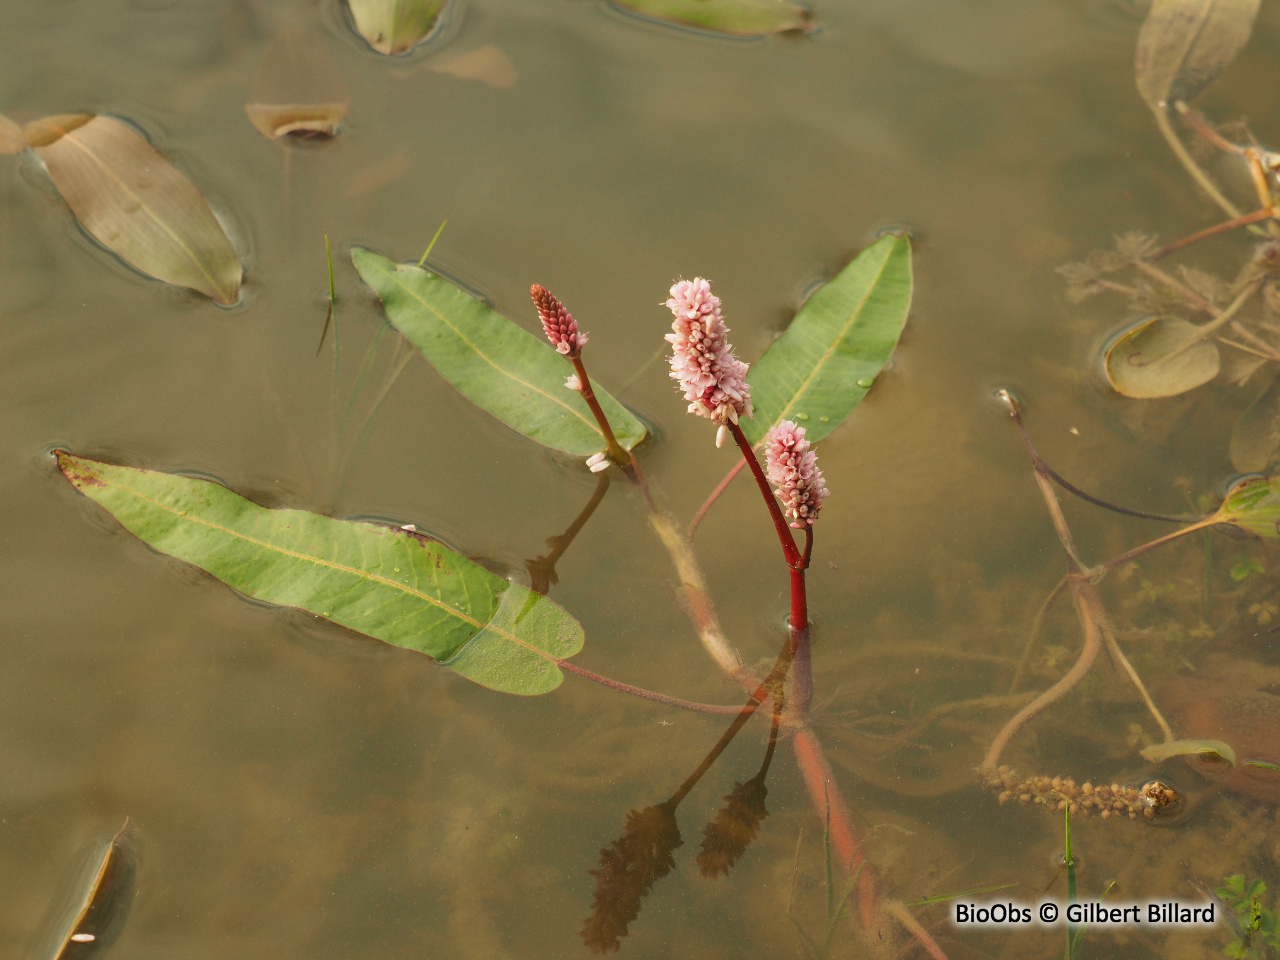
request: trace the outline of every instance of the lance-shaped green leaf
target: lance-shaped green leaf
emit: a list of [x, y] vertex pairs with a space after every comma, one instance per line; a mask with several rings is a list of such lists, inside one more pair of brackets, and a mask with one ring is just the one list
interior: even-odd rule
[[347, 0], [356, 29], [376, 51], [389, 55], [401, 53], [421, 42], [432, 32], [445, 0]]
[[225, 305], [238, 300], [243, 267], [235, 250], [200, 191], [135, 131], [110, 117], [73, 115], [51, 117], [26, 125], [25, 138], [43, 162], [53, 182], [81, 224], [99, 242], [143, 273], [164, 281], [198, 290]]
[[758, 36], [789, 31], [809, 30], [813, 20], [808, 9], [786, 0], [612, 0], [617, 6], [650, 17], [723, 34], [738, 36]]
[[1242, 481], [1232, 488], [1215, 516], [1216, 521], [1233, 525], [1265, 537], [1280, 537], [1280, 477], [1253, 477]]
[[584, 643], [581, 625], [553, 601], [501, 578], [434, 541], [403, 530], [368, 523], [344, 522], [301, 510], [264, 508], [213, 482], [86, 460], [59, 450], [57, 463], [69, 482], [112, 514], [125, 528], [158, 551], [191, 563], [248, 596], [273, 604], [301, 608], [371, 637], [427, 654], [474, 682], [504, 692], [529, 695], [549, 692], [563, 680], [555, 661], [575, 655]]
[[838, 275], [811, 295], [782, 336], [775, 340], [750, 370], [748, 376], [755, 418], [741, 422], [745, 434], [753, 444], [758, 443], [772, 425], [790, 418], [806, 428], [806, 438], [815, 443], [836, 428], [860, 402], [892, 354], [907, 318], [912, 292], [910, 242], [906, 236], [885, 236], [865, 250]]
[[1154, 109], [1161, 109], [1162, 104], [1191, 100], [1213, 82], [1238, 54], [1248, 40], [1261, 0], [1154, 0], [1138, 38], [1135, 60], [1136, 81], [1141, 97]]
[[[379, 294], [391, 322], [462, 395], [518, 432], [546, 446], [584, 457], [605, 449], [605, 440], [581, 394], [565, 387], [565, 379], [574, 372], [571, 364], [544, 340], [526, 331], [440, 277], [414, 265], [396, 263], [371, 251], [356, 248], [351, 257], [362, 278]], [[622, 447], [630, 449], [645, 436], [644, 424], [594, 383], [592, 387]]]

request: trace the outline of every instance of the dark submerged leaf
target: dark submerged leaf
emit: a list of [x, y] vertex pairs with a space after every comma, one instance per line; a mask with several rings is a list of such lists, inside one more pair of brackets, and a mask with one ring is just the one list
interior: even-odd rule
[[[546, 446], [583, 457], [605, 449], [605, 440], [581, 395], [565, 387], [565, 378], [574, 372], [572, 366], [543, 339], [534, 336], [439, 276], [413, 265], [397, 263], [359, 247], [352, 251], [352, 259], [363, 280], [380, 295], [389, 320], [455, 388], [472, 402], [523, 435]], [[621, 445], [629, 450], [645, 436], [644, 424], [593, 382], [593, 389]]]
[[674, 866], [673, 852], [683, 844], [675, 817], [675, 804], [669, 801], [637, 811], [628, 811], [622, 835], [600, 851], [600, 868], [589, 872], [597, 881], [591, 913], [580, 934], [584, 942], [593, 953], [617, 951], [630, 925], [639, 915], [641, 902], [656, 882], [666, 876]]
[[1141, 96], [1153, 110], [1178, 101], [1189, 101], [1210, 85], [1235, 58], [1248, 41], [1261, 0], [1155, 0], [1139, 33], [1135, 58], [1136, 81]]
[[1117, 392], [1132, 398], [1154, 398], [1174, 396], [1200, 386], [1216, 377], [1220, 369], [1220, 355], [1216, 345], [1205, 337], [1200, 327], [1175, 317], [1153, 317], [1121, 335], [1106, 351], [1105, 368], [1108, 381]]
[[88, 232], [103, 245], [142, 272], [163, 281], [194, 289], [225, 305], [238, 300], [243, 267], [233, 246], [198, 189], [134, 130], [110, 117], [72, 115], [46, 118], [26, 126], [25, 135], [73, 213]]
[[843, 422], [870, 389], [873, 380], [889, 360], [906, 322], [912, 295], [911, 246], [906, 236], [886, 236], [869, 246], [834, 278], [810, 296], [790, 325], [750, 369], [748, 379], [752, 392], [754, 419], [741, 422], [744, 432], [753, 445], [761, 441], [769, 428], [783, 419], [795, 420], [805, 428], [808, 441], [817, 442]]
[[715, 819], [704, 827], [704, 837], [697, 861], [702, 876], [709, 879], [728, 874], [731, 868], [744, 853], [757, 834], [760, 824], [769, 815], [765, 805], [767, 790], [764, 775], [758, 775], [744, 783], [736, 784], [732, 792], [724, 797], [725, 804], [717, 813]]
[[497, 576], [427, 537], [383, 525], [342, 521], [299, 510], [264, 508], [213, 482], [87, 460], [59, 451], [56, 458], [63, 475], [81, 492], [112, 514], [126, 529], [157, 550], [197, 566], [246, 595], [273, 604], [300, 608], [388, 643], [425, 653], [472, 681], [501, 692], [532, 695], [553, 691], [563, 679], [555, 661], [573, 656], [583, 647], [582, 626], [556, 603]]
[[1263, 472], [1280, 458], [1280, 375], [1272, 380], [1268, 388], [1244, 413], [1233, 428], [1229, 449], [1232, 465], [1241, 473], [1254, 473]]

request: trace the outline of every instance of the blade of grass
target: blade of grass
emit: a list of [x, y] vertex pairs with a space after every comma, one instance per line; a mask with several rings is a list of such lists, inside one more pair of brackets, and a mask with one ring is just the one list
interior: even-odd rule
[[928, 905], [997, 891], [1019, 886], [1020, 882], [1016, 882], [979, 888], [955, 894], [925, 898], [911, 902], [905, 905], [911, 907]]
[[418, 262], [420, 268], [424, 267], [426, 261], [430, 253], [443, 231], [447, 223], [447, 217], [440, 225], [432, 239]]

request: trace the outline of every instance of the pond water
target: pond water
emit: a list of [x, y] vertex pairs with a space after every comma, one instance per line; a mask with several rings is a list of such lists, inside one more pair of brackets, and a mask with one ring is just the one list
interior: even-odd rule
[[[1133, 84], [1133, 47], [1146, 5], [1136, 0], [813, 0], [816, 32], [746, 42], [646, 22], [597, 0], [453, 0], [439, 33], [405, 57], [380, 57], [354, 35], [337, 5], [236, 0], [14, 0], [0, 35], [0, 110], [20, 122], [80, 110], [127, 118], [211, 198], [247, 265], [242, 302], [232, 309], [136, 274], [85, 236], [32, 156], [0, 157], [0, 553], [6, 625], [0, 643], [0, 953], [37, 960], [88, 854], [129, 816], [136, 827], [136, 896], [112, 956], [123, 958], [581, 958], [599, 851], [618, 835], [626, 813], [666, 800], [719, 737], [724, 720], [641, 702], [571, 677], [546, 697], [507, 697], [471, 684], [420, 655], [379, 644], [302, 613], [252, 603], [206, 575], [148, 549], [59, 477], [50, 450], [214, 478], [260, 503], [412, 524], [516, 580], [590, 500], [597, 481], [576, 461], [548, 453], [471, 406], [416, 355], [374, 405], [405, 350], [385, 335], [346, 417], [358, 370], [384, 316], [347, 257], [353, 244], [415, 261], [447, 217], [430, 263], [531, 330], [530, 282], [553, 289], [589, 333], [591, 373], [645, 419], [654, 434], [638, 451], [657, 497], [686, 522], [736, 458], [706, 422], [686, 415], [662, 361], [666, 290], [678, 276], [712, 278], [741, 357], [756, 359], [812, 290], [887, 229], [914, 237], [915, 300], [900, 347], [862, 406], [818, 448], [831, 494], [818, 527], [810, 582], [816, 734], [825, 743], [885, 898], [909, 902], [1009, 883], [1006, 898], [1065, 897], [1060, 818], [997, 800], [974, 773], [993, 735], [1025, 700], [1006, 696], [1038, 607], [1068, 569], [1022, 446], [993, 392], [1014, 391], [1045, 459], [1083, 488], [1144, 510], [1180, 514], [1227, 489], [1231, 427], [1261, 386], [1217, 383], [1169, 400], [1125, 400], [1103, 380], [1098, 351], [1127, 315], [1119, 299], [1070, 302], [1056, 267], [1135, 229], [1173, 239], [1216, 221], [1168, 150]], [[1275, 800], [1170, 761], [1157, 768], [1137, 754], [1160, 733], [1125, 677], [1102, 656], [1084, 683], [1015, 736], [1004, 757], [1022, 773], [1131, 784], [1159, 775], [1187, 793], [1189, 814], [1167, 826], [1082, 819], [1073, 832], [1082, 895], [1191, 901], [1235, 872], [1278, 886]], [[761, 834], [726, 878], [703, 880], [694, 862], [703, 823], [760, 764], [769, 725], [755, 718], [680, 806], [675, 869], [653, 887], [620, 950], [632, 958], [807, 956], [799, 927], [821, 944], [827, 911], [823, 831], [786, 741], [778, 747]], [[1257, 755], [1280, 761], [1275, 642], [1267, 624], [1273, 556], [1256, 542], [1217, 538], [1206, 603], [1205, 542], [1196, 535], [1121, 570], [1099, 588], [1127, 653], [1176, 726], [1225, 710], [1249, 676], [1266, 677], [1230, 722]], [[680, 697], [733, 704], [741, 693], [702, 652], [638, 497], [620, 475], [559, 564], [551, 596], [584, 624], [583, 667]], [[757, 491], [739, 477], [701, 525], [695, 543], [727, 636], [749, 665], [773, 656], [784, 634], [788, 580]], [[311, 29], [350, 91], [344, 131], [329, 143], [268, 142], [244, 115], [258, 61], [280, 29]], [[1247, 49], [1198, 105], [1217, 120], [1248, 117], [1261, 143], [1280, 143], [1280, 8], [1265, 3]], [[911, 908], [950, 958], [1062, 956], [1061, 928], [1011, 933], [955, 929], [940, 905]], [[1089, 931], [1081, 956], [1213, 957], [1232, 937], [1216, 929]], [[1072, 501], [1063, 506], [1084, 557], [1099, 562], [1167, 529]], [[1082, 642], [1069, 599], [1050, 610], [1020, 689], [1044, 690], [1066, 671]], [[924, 955], [892, 924], [865, 934], [846, 917], [835, 927], [830, 956]], [[509, 59], [515, 83], [494, 85], [433, 70], [444, 57], [488, 47]], [[1223, 238], [1198, 261], [1229, 274], [1251, 241]], [[338, 319], [318, 353], [328, 303], [323, 231], [333, 243]], [[1265, 571], [1234, 582], [1227, 569], [1250, 557]]]

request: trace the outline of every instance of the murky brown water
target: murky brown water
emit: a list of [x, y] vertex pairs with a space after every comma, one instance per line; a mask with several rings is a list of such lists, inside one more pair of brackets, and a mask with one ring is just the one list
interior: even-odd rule
[[[531, 281], [555, 290], [591, 335], [591, 372], [655, 426], [642, 460], [660, 497], [686, 521], [734, 460], [678, 402], [661, 361], [665, 290], [677, 275], [712, 277], [741, 355], [755, 359], [806, 294], [888, 226], [915, 234], [916, 304], [893, 365], [852, 419], [819, 448], [830, 489], [810, 582], [819, 727], [888, 893], [907, 901], [1007, 882], [1032, 900], [1053, 880], [1061, 822], [1038, 811], [998, 805], [971, 773], [1012, 704], [944, 716], [906, 748], [883, 739], [896, 721], [956, 700], [1004, 695], [1038, 605], [1066, 569], [1019, 442], [990, 395], [1005, 386], [1022, 396], [1043, 455], [1082, 486], [1151, 510], [1186, 511], [1178, 477], [1196, 494], [1223, 489], [1230, 425], [1249, 397], [1217, 385], [1168, 401], [1123, 401], [1099, 379], [1096, 350], [1124, 315], [1114, 301], [1068, 304], [1054, 267], [1135, 228], [1173, 238], [1214, 221], [1170, 156], [1132, 85], [1132, 51], [1143, 4], [1124, 0], [814, 0], [817, 34], [755, 42], [726, 41], [645, 23], [593, 0], [456, 0], [446, 29], [407, 58], [383, 59], [348, 32], [336, 10], [304, 3], [18, 0], [0, 31], [0, 110], [20, 121], [83, 109], [130, 118], [215, 202], [246, 256], [245, 303], [232, 311], [136, 275], [86, 239], [31, 158], [0, 158], [0, 572], [7, 624], [0, 641], [0, 954], [33, 958], [91, 847], [131, 816], [138, 826], [138, 893], [115, 958], [579, 958], [598, 849], [617, 835], [624, 813], [666, 798], [719, 735], [720, 721], [625, 699], [572, 678], [546, 698], [507, 698], [473, 686], [426, 660], [242, 598], [204, 575], [148, 550], [58, 478], [47, 452], [57, 445], [100, 459], [215, 477], [260, 502], [412, 523], [516, 576], [589, 500], [595, 481], [473, 409], [417, 357], [394, 386], [347, 470], [332, 427], [333, 353], [316, 354], [327, 294], [322, 229], [336, 244], [342, 405], [382, 313], [344, 255], [353, 243], [415, 260], [446, 217], [432, 262], [532, 328]], [[804, 956], [787, 908], [814, 933], [824, 913], [822, 832], [788, 752], [778, 751], [762, 834], [728, 878], [706, 882], [692, 865], [700, 830], [731, 786], [756, 772], [766, 727], [756, 720], [682, 806], [676, 868], [651, 894], [622, 951], [640, 958]], [[671, 564], [621, 481], [559, 565], [555, 596], [587, 629], [581, 665], [681, 696], [728, 703], [739, 695], [703, 654], [673, 592]], [[1088, 821], [1076, 829], [1083, 892], [1191, 899], [1188, 876], [1213, 884], [1238, 871], [1277, 882], [1274, 808], [1203, 782], [1174, 762], [1167, 775], [1192, 793], [1193, 814], [1168, 829]], [[1274, 642], [1247, 619], [1266, 582], [1215, 600], [1212, 634], [1198, 634], [1204, 549], [1194, 537], [1107, 584], [1103, 594], [1143, 675], [1193, 674], [1210, 651], [1275, 664]], [[1125, 681], [1101, 658], [1090, 680], [1014, 740], [1007, 757], [1023, 771], [1136, 783], [1152, 772], [1135, 751], [1155, 729]], [[781, 637], [787, 583], [755, 491], [739, 480], [702, 526], [697, 543], [727, 633], [749, 663], [773, 654]], [[347, 130], [329, 145], [286, 148], [263, 139], [243, 114], [259, 57], [280, 28], [315, 24], [351, 92]], [[1266, 4], [1249, 48], [1202, 104], [1221, 119], [1244, 114], [1264, 143], [1280, 143], [1280, 10]], [[1061, 935], [957, 933], [936, 907], [918, 911], [951, 956], [1061, 956]], [[1228, 939], [1224, 929], [1205, 935], [1143, 931], [1088, 939], [1093, 956], [1214, 956]], [[1067, 505], [1083, 553], [1098, 560], [1163, 532], [1151, 524]], [[1051, 614], [1024, 688], [1046, 688], [1074, 658], [1080, 635], [1065, 600]], [[501, 89], [432, 72], [432, 59], [491, 45], [516, 69], [515, 87]], [[832, 955], [869, 955], [845, 922]], [[374, 395], [392, 352], [387, 339], [362, 404]], [[1223, 540], [1220, 563], [1262, 550]]]

